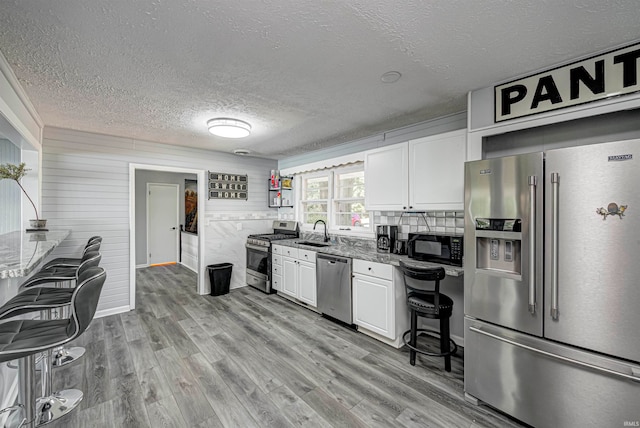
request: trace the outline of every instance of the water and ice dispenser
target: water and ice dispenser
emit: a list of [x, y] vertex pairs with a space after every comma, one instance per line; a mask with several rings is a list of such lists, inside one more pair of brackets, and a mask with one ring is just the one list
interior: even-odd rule
[[521, 228], [522, 223], [521, 219], [478, 218], [475, 220], [476, 226], [476, 268], [516, 275], [521, 275], [522, 271], [521, 254], [521, 245], [522, 241]]

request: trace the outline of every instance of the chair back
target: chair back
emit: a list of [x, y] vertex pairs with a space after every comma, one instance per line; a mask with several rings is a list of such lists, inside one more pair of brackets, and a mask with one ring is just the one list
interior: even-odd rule
[[84, 254], [81, 260], [81, 262], [76, 272], [76, 279], [79, 280], [80, 273], [90, 268], [99, 266], [101, 259], [101, 253], [96, 251], [92, 251], [94, 252], [89, 252]]
[[[440, 281], [445, 278], [446, 274], [444, 268], [440, 267], [428, 268], [422, 268], [406, 265], [404, 262], [400, 261], [400, 268], [404, 275], [404, 280], [407, 291], [413, 291], [425, 293], [439, 293]], [[416, 281], [407, 282], [407, 277]]]
[[93, 243], [87, 245], [83, 251], [83, 257], [87, 252], [98, 251], [99, 251], [101, 246], [101, 241], [97, 241]]
[[87, 242], [86, 246], [88, 246], [94, 243], [99, 242], [101, 243], [102, 241], [102, 237], [100, 236], [92, 236]]
[[72, 340], [84, 332], [94, 317], [101, 292], [106, 279], [106, 273], [103, 268], [95, 266], [85, 269], [79, 277], [77, 285], [72, 296], [71, 307], [70, 323], [67, 329], [67, 333]]

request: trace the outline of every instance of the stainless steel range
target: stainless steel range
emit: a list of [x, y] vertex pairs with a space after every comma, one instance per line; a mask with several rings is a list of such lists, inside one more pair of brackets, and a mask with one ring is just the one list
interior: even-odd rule
[[271, 280], [271, 242], [286, 239], [294, 239], [299, 237], [299, 228], [297, 222], [293, 221], [281, 221], [277, 220], [273, 222], [273, 233], [267, 234], [259, 234], [249, 235], [247, 239], [246, 248], [247, 259], [246, 262], [246, 280], [247, 284], [266, 293], [272, 293]]

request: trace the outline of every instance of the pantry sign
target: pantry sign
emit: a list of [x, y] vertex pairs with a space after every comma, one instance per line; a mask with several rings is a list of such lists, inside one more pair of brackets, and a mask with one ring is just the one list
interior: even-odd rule
[[587, 103], [640, 91], [640, 42], [633, 45], [618, 49], [580, 61], [497, 86], [494, 91], [495, 122], [499, 122]]

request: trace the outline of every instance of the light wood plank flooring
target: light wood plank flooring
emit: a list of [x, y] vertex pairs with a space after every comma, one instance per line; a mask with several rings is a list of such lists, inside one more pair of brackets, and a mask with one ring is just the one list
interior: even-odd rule
[[407, 350], [397, 350], [325, 319], [319, 315], [275, 295], [266, 295], [248, 286], [217, 297], [196, 295], [196, 275], [182, 266], [164, 266], [137, 270], [136, 311], [94, 320], [88, 331], [75, 342], [87, 348], [85, 357], [76, 363], [54, 371], [54, 388], [80, 388], [86, 395], [79, 408], [50, 427], [291, 427], [513, 427], [521, 425], [492, 409], [466, 403], [463, 394], [463, 361], [460, 355], [452, 360], [452, 373], [444, 372], [442, 359], [419, 356], [415, 368], [409, 364]]

